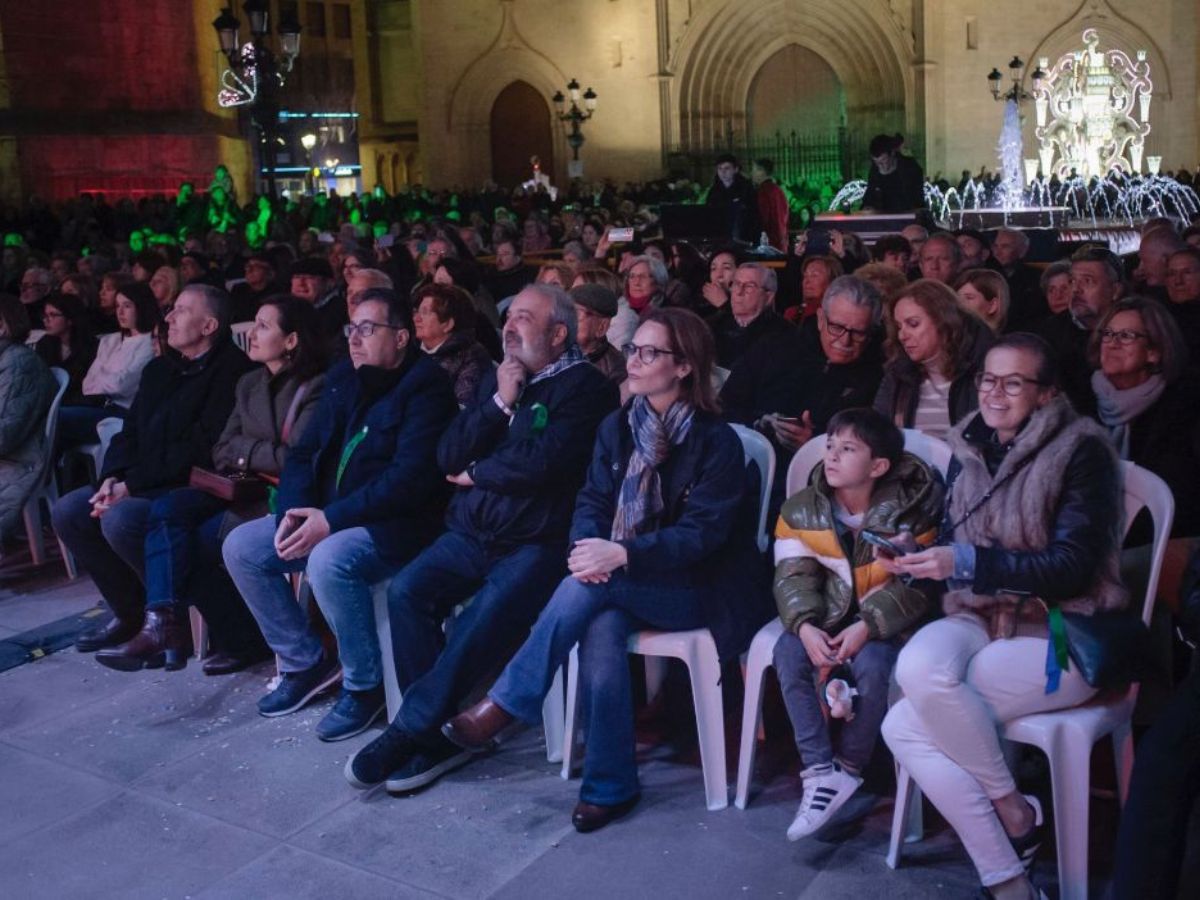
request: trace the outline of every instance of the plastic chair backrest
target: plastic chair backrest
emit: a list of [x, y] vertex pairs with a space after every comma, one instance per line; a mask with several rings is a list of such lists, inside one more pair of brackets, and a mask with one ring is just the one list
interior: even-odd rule
[[770, 538], [767, 517], [776, 464], [774, 450], [769, 441], [762, 435], [744, 426], [733, 424], [732, 427], [742, 444], [746, 464], [755, 463], [760, 473], [760, 487], [759, 508], [757, 520], [757, 542], [760, 552], [766, 552]]
[[[823, 458], [827, 436], [823, 434], [814, 437], [797, 450], [789, 466], [786, 481], [786, 495], [790, 497], [807, 486], [813, 469]], [[952, 454], [948, 445], [943, 441], [913, 429], [904, 429], [905, 450], [912, 453], [936, 469], [944, 478], [948, 470]]]
[[248, 343], [249, 333], [254, 326], [254, 322], [240, 322], [231, 325], [232, 339], [235, 345], [244, 352], [248, 352]]
[[56, 438], [59, 412], [63, 398], [69, 384], [70, 377], [66, 371], [53, 366], [50, 370], [57, 384], [57, 390], [48, 411], [45, 426], [45, 433], [46, 443], [42, 477], [39, 483], [44, 485], [48, 478], [53, 476]]
[[1121, 461], [1121, 470], [1123, 481], [1124, 511], [1125, 515], [1124, 528], [1126, 533], [1140, 511], [1145, 508], [1152, 518], [1154, 535], [1152, 547], [1151, 564], [1142, 614], [1143, 621], [1149, 626], [1162, 566], [1173, 523], [1175, 503], [1169, 487], [1159, 476], [1130, 462]]
[[96, 474], [99, 475], [103, 465], [103, 461], [114, 437], [123, 430], [124, 419], [117, 417], [111, 417], [100, 420], [96, 426], [100, 449], [96, 459]]

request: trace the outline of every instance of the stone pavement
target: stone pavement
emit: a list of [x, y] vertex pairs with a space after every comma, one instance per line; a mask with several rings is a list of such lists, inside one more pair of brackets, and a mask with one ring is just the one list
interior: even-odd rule
[[[263, 719], [253, 705], [273, 673], [271, 664], [226, 678], [205, 678], [194, 660], [183, 672], [118, 673], [69, 648], [0, 674], [0, 898], [569, 897], [810, 898], [860, 900], [869, 892], [890, 898], [974, 897], [977, 885], [971, 865], [944, 825], [913, 849], [898, 872], [884, 865], [892, 803], [886, 799], [842, 840], [787, 842], [784, 835], [799, 799], [795, 754], [784, 739], [760, 752], [759, 785], [748, 810], [705, 811], [699, 766], [657, 757], [642, 764], [644, 801], [627, 820], [590, 835], [575, 834], [568, 819], [579, 785], [559, 779], [558, 765], [547, 764], [540, 732], [526, 731], [495, 755], [474, 762], [419, 794], [404, 798], [351, 789], [341, 773], [348, 756], [372, 736], [332, 745], [316, 741], [312, 731], [329, 700], [287, 718]], [[0, 638], [82, 611], [96, 603], [90, 580], [67, 582], [58, 571], [16, 581], [0, 577]], [[1097, 814], [1093, 826], [1111, 845], [1112, 815]], [[1053, 881], [1052, 852], [1039, 865], [1039, 874]], [[1098, 847], [1093, 853], [1102, 877], [1108, 855]]]

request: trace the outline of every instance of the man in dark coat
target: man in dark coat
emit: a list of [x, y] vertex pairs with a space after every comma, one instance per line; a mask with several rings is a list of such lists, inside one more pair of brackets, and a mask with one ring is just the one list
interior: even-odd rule
[[231, 341], [228, 328], [229, 298], [224, 291], [205, 284], [187, 285], [167, 317], [170, 352], [146, 365], [123, 429], [114, 439], [106, 455], [99, 490], [83, 487], [62, 497], [51, 510], [55, 531], [92, 577], [115, 617], [111, 622], [88, 630], [75, 643], [80, 651], [106, 651], [98, 660], [115, 668], [141, 668], [145, 665], [181, 668], [187, 652], [186, 615], [173, 609], [145, 611], [144, 540], [153, 499], [188, 482], [192, 466], [211, 466], [211, 452], [234, 405], [236, 382], [254, 365]]
[[750, 180], [741, 174], [737, 157], [723, 153], [717, 160], [715, 177], [706, 198], [706, 205], [722, 210], [729, 229], [728, 236], [733, 240], [756, 244], [761, 231], [756, 190]]
[[1029, 238], [1023, 231], [1010, 228], [1003, 228], [996, 231], [992, 244], [992, 259], [996, 268], [1004, 277], [1009, 287], [1010, 301], [1005, 327], [1005, 332], [1031, 331], [1051, 313], [1040, 288], [1040, 272], [1023, 260], [1029, 249]]
[[[340, 680], [343, 686], [338, 700], [316, 728], [319, 740], [343, 740], [364, 732], [385, 710], [382, 662], [374, 618], [373, 585], [392, 576], [437, 535], [447, 490], [436, 467], [437, 440], [458, 409], [449, 378], [435, 360], [410, 345], [413, 328], [407, 305], [374, 296], [357, 304], [350, 327], [349, 362], [336, 365], [327, 378], [320, 409], [287, 457], [281, 476], [275, 513], [236, 528], [222, 546], [226, 567], [279, 660], [282, 677], [277, 688], [258, 701], [259, 713], [268, 717], [288, 715]], [[338, 641], [338, 659], [329, 657], [282, 574], [305, 571], [316, 600]]]
[[[617, 406], [618, 389], [585, 359], [575, 342], [577, 327], [571, 296], [555, 286], [537, 283], [522, 290], [512, 303], [504, 331], [505, 361], [481, 383], [476, 403], [460, 412], [440, 442], [437, 459], [448, 480], [460, 488], [450, 505], [446, 532], [391, 582], [388, 602], [402, 707], [386, 731], [349, 761], [345, 772], [350, 783], [363, 788], [386, 781], [390, 791], [414, 791], [466, 762], [470, 756], [444, 738], [439, 729], [484, 677], [498, 670], [520, 644], [566, 571], [567, 541], [575, 497], [583, 483], [600, 421]], [[467, 603], [446, 633], [442, 623], [463, 602]]]
[[777, 291], [777, 276], [774, 270], [759, 263], [744, 263], [737, 269], [731, 288], [730, 301], [712, 321], [711, 326], [716, 344], [718, 365], [729, 370], [735, 367], [743, 357], [754, 351], [764, 342], [775, 336], [792, 331], [792, 325], [774, 312], [774, 302]]

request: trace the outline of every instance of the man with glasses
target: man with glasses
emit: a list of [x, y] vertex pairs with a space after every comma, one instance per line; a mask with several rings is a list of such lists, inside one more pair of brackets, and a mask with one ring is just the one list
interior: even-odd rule
[[30, 267], [23, 272], [20, 283], [20, 300], [24, 307], [31, 323], [41, 323], [44, 309], [44, 302], [52, 287], [52, 273], [47, 269], [39, 267]]
[[[362, 733], [385, 709], [382, 667], [373, 610], [372, 585], [394, 574], [438, 534], [447, 491], [436, 461], [437, 440], [458, 409], [449, 379], [433, 359], [410, 348], [413, 325], [407, 305], [375, 295], [359, 303], [344, 330], [351, 358], [330, 370], [317, 415], [288, 455], [281, 476], [274, 514], [235, 528], [223, 545], [226, 567], [280, 661], [281, 678], [278, 687], [258, 701], [259, 713], [270, 718], [296, 711], [340, 680], [343, 689], [335, 705], [316, 727], [318, 738], [330, 742]], [[321, 610], [336, 636], [340, 661], [327, 655], [283, 574], [305, 571]]]
[[817, 314], [799, 327], [762, 342], [735, 367], [719, 395], [727, 420], [753, 427], [770, 439], [777, 453], [776, 481], [772, 501], [775, 513], [782, 504], [788, 463], [795, 451], [813, 436], [824, 432], [826, 422], [839, 410], [859, 406], [870, 406], [883, 375], [880, 342], [882, 302], [877, 289], [859, 278], [844, 275], [835, 279], [826, 291]]
[[[511, 303], [503, 334], [505, 360], [481, 382], [475, 403], [463, 409], [442, 438], [437, 457], [445, 479], [458, 487], [447, 514], [447, 531], [396, 576], [389, 587], [388, 602], [397, 675], [404, 702], [389, 728], [350, 759], [344, 774], [352, 785], [364, 789], [386, 780], [388, 791], [405, 792], [421, 788], [468, 761], [470, 755], [445, 739], [440, 729], [485, 677], [497, 672], [518, 647], [566, 571], [567, 539], [576, 494], [582, 485], [599, 424], [617, 405], [617, 388], [586, 360], [575, 341], [577, 326], [573, 298], [556, 286], [539, 282], [523, 289]], [[452, 626], [443, 630], [444, 619], [454, 615]]]
[[736, 270], [730, 292], [730, 302], [715, 319], [712, 325], [716, 343], [718, 365], [730, 370], [754, 347], [782, 333], [790, 333], [793, 327], [773, 310], [777, 288], [777, 277], [774, 270], [760, 263], [744, 263]]
[[1105, 247], [1090, 244], [1078, 250], [1071, 256], [1071, 299], [1068, 309], [1045, 320], [1037, 331], [1058, 353], [1061, 388], [1078, 412], [1087, 416], [1096, 417], [1096, 398], [1091, 386], [1092, 367], [1088, 360], [1088, 348], [1093, 331], [1113, 303], [1125, 293], [1121, 259]]

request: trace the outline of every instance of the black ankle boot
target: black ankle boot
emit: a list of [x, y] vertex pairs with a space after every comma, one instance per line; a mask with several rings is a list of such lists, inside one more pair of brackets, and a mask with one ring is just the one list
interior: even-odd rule
[[81, 652], [92, 652], [121, 644], [132, 639], [141, 629], [142, 616], [140, 613], [136, 619], [123, 619], [117, 616], [103, 624], [94, 626], [80, 634], [76, 639], [75, 646]]
[[147, 611], [142, 629], [130, 640], [118, 646], [102, 650], [96, 654], [96, 660], [107, 667], [121, 671], [136, 671], [146, 668], [166, 668], [169, 672], [184, 668], [191, 650], [186, 617], [179, 614], [173, 607]]

